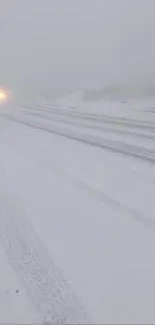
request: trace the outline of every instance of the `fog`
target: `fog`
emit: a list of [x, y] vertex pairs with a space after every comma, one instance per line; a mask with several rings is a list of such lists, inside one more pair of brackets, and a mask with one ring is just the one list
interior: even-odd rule
[[0, 60], [1, 64], [0, 71], [0, 83], [8, 88], [17, 89], [31, 88], [35, 89], [44, 88], [101, 88], [107, 85], [122, 84], [144, 84], [153, 86], [155, 81], [155, 45], [154, 41], [155, 25], [154, 13], [155, 13], [155, 0], [0, 0]]

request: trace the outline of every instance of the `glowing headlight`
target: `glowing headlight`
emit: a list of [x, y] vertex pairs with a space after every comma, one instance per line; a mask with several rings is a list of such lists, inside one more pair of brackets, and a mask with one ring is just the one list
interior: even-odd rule
[[5, 101], [7, 98], [7, 94], [4, 90], [0, 89], [0, 101]]

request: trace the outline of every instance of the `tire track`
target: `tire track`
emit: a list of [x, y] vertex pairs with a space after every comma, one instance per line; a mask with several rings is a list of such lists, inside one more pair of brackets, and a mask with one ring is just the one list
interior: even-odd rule
[[121, 126], [128, 127], [132, 129], [139, 129], [151, 131], [155, 132], [155, 122], [149, 121], [147, 121], [147, 122], [134, 119], [129, 119], [122, 117], [116, 117], [118, 116], [113, 117], [108, 115], [102, 114], [103, 115], [80, 112], [74, 112], [70, 110], [66, 110], [59, 108], [52, 108], [54, 107], [49, 108], [44, 106], [39, 105], [32, 107], [24, 106], [23, 105], [19, 106], [20, 110], [22, 108], [28, 109], [30, 111], [37, 111], [46, 112], [57, 115], [66, 116], [72, 118], [80, 119], [88, 121], [94, 121], [101, 124], [106, 123], [108, 124]]
[[114, 134], [121, 135], [130, 136], [142, 139], [147, 139], [155, 141], [155, 133], [147, 134], [138, 132], [134, 132], [130, 130], [117, 128], [117, 129], [113, 127], [108, 127], [103, 125], [101, 126], [94, 123], [95, 124], [82, 123], [84, 122], [71, 121], [60, 116], [57, 117], [57, 116], [47, 113], [46, 114], [46, 115], [42, 113], [29, 112], [25, 112], [25, 114], [27, 114], [30, 116], [36, 117], [40, 117], [45, 120], [59, 122], [69, 125], [77, 127], [83, 127], [86, 129], [95, 130], [103, 132], [106, 132]]
[[28, 294], [31, 301], [40, 314], [42, 323], [59, 324], [83, 324], [92, 323], [85, 310], [80, 300], [69, 285], [62, 273], [54, 263], [51, 257], [46, 250], [43, 244], [40, 240], [32, 226], [27, 219], [23, 211], [17, 202], [9, 197], [5, 196], [1, 193], [0, 198], [1, 214], [0, 225], [2, 241], [5, 247], [8, 258], [13, 268], [18, 275]]
[[69, 130], [57, 128], [51, 123], [45, 127], [35, 121], [35, 123], [28, 121], [25, 119], [18, 118], [14, 116], [1, 114], [1, 116], [2, 116], [18, 123], [47, 132], [70, 139], [97, 147], [110, 151], [114, 153], [123, 155], [137, 159], [154, 164], [155, 164], [155, 152], [154, 150], [150, 150], [139, 146], [130, 145], [122, 142], [111, 141], [97, 136], [77, 134]]

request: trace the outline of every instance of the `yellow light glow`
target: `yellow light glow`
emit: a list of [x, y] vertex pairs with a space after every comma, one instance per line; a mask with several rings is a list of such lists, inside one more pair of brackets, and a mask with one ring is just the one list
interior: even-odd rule
[[0, 101], [3, 101], [7, 99], [7, 95], [5, 91], [0, 89]]

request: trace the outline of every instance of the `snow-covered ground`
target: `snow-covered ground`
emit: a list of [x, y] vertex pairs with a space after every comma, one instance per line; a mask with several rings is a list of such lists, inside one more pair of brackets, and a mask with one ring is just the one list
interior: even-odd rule
[[19, 324], [23, 323], [23, 320], [28, 324], [36, 323], [39, 319], [35, 311], [30, 304], [25, 292], [19, 281], [17, 276], [11, 267], [9, 262], [6, 257], [3, 247], [1, 245], [0, 252], [0, 266], [1, 264], [0, 271], [0, 320], [2, 324]]
[[[72, 97], [42, 101], [28, 100], [0, 108], [0, 205], [1, 209], [0, 220], [1, 260], [4, 266], [1, 277], [0, 286], [2, 303], [7, 305], [8, 317], [0, 319], [1, 322], [43, 322], [48, 321], [54, 323], [155, 323], [155, 260], [154, 256], [155, 236], [155, 100], [140, 100], [117, 102], [103, 101], [90, 103], [82, 100], [78, 96]], [[6, 270], [12, 274], [8, 284]], [[25, 312], [29, 303], [31, 312]], [[11, 301], [16, 305], [11, 308]], [[13, 307], [14, 314], [10, 314]]]

